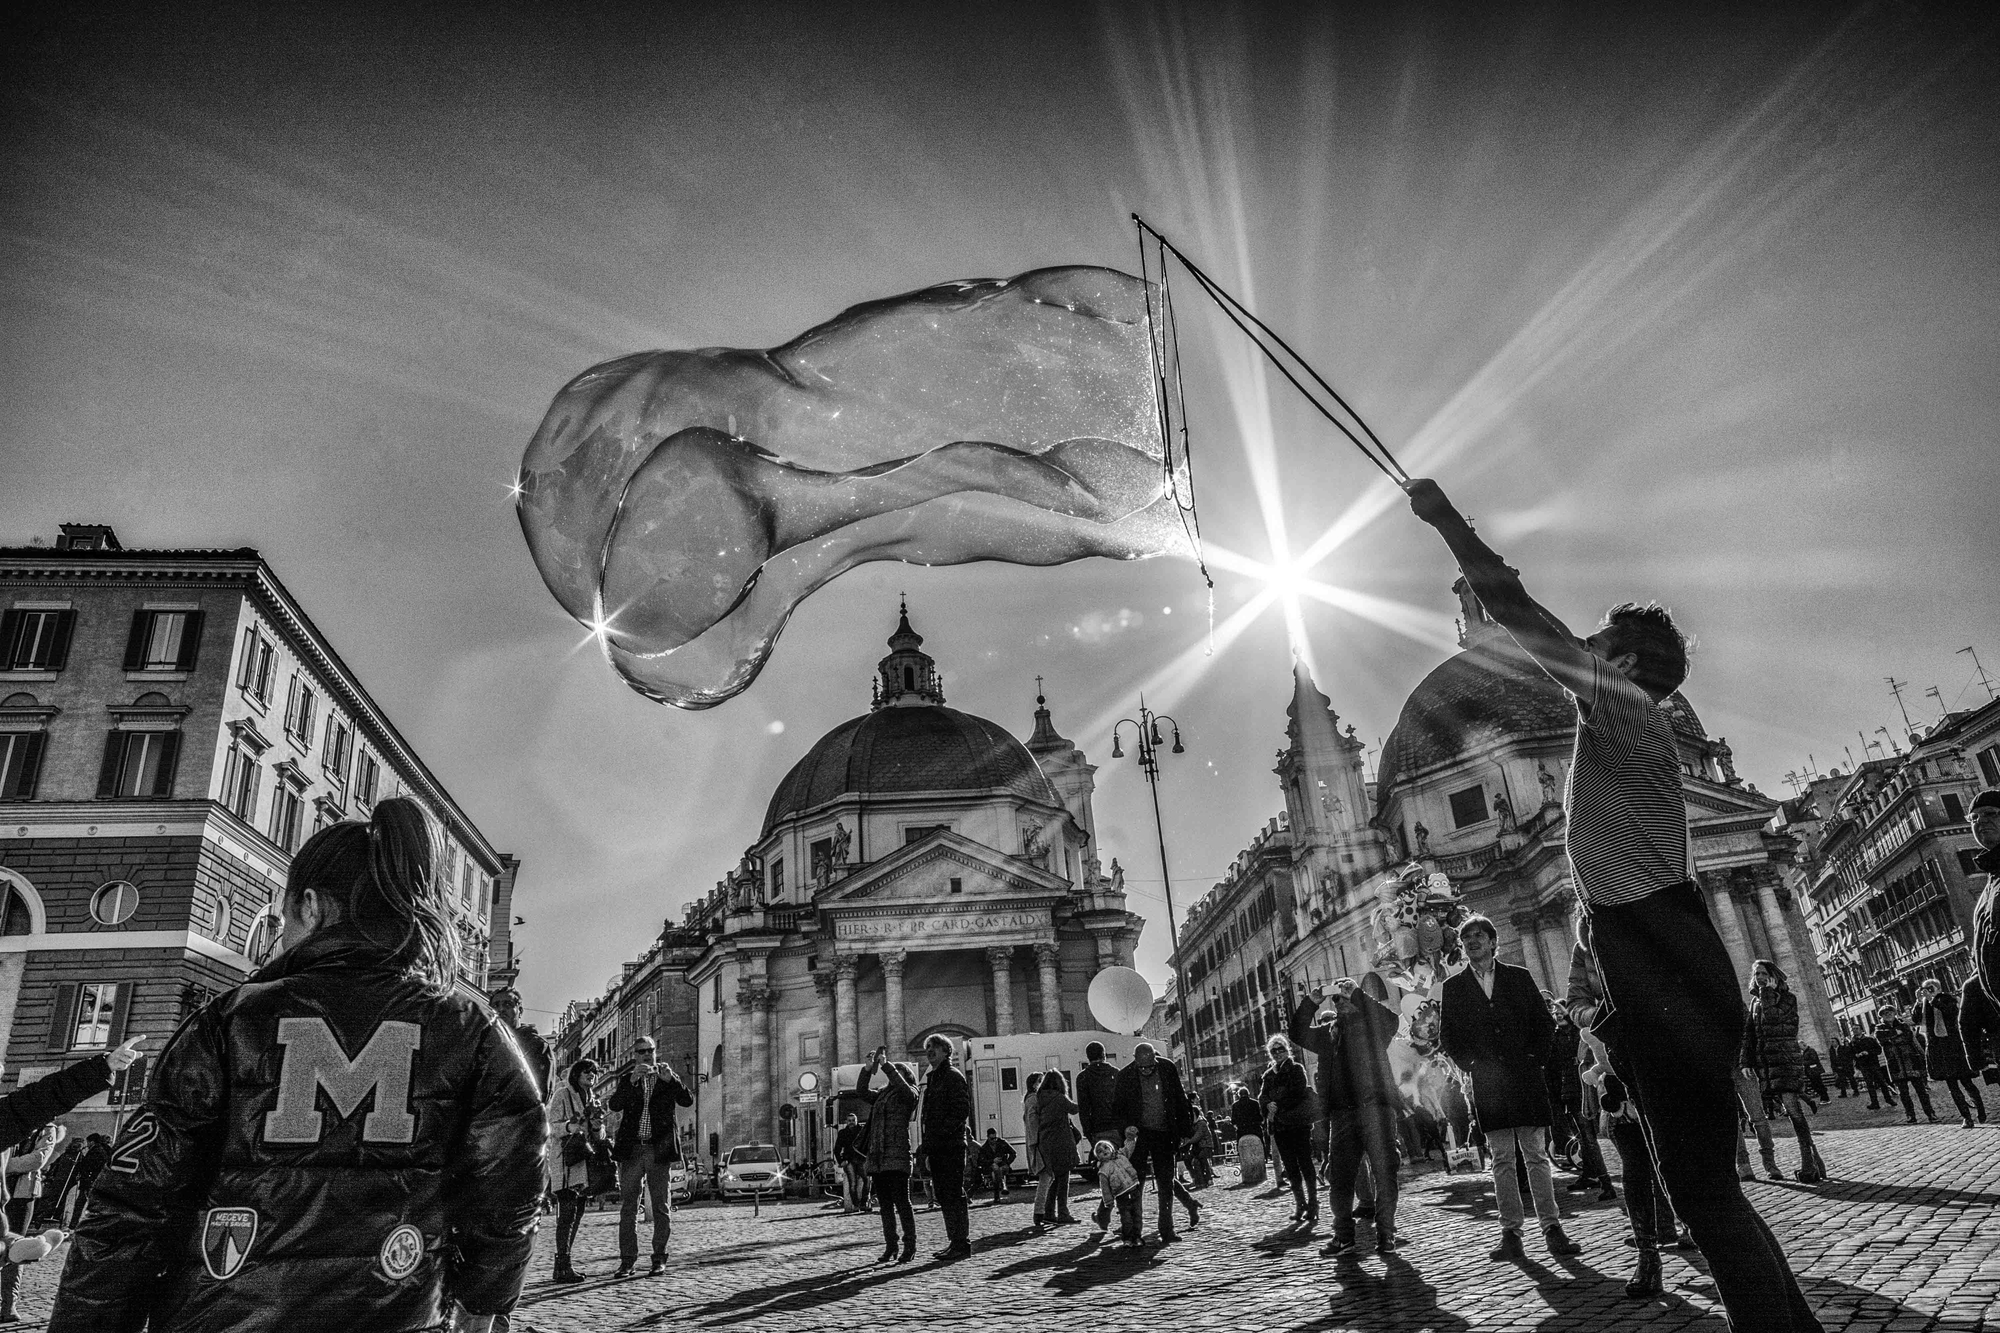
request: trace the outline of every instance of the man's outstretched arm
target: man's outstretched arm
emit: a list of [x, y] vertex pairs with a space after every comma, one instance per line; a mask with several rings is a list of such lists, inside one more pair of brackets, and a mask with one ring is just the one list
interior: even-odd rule
[[1504, 627], [1537, 664], [1558, 683], [1585, 700], [1593, 698], [1597, 677], [1597, 661], [1579, 642], [1576, 636], [1557, 618], [1528, 594], [1518, 574], [1476, 534], [1434, 481], [1416, 477], [1403, 486], [1418, 517], [1436, 529], [1454, 555], [1469, 586], [1494, 621]]

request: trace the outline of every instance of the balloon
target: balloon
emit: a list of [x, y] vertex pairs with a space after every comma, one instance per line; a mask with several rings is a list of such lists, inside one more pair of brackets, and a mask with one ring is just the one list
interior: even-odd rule
[[1404, 994], [1399, 1004], [1399, 1011], [1406, 1015], [1414, 1015], [1421, 1008], [1425, 1001], [1425, 997], [1414, 992]]
[[1091, 981], [1087, 993], [1088, 1005], [1093, 1016], [1104, 1030], [1121, 1034], [1137, 1034], [1151, 1017], [1154, 1004], [1152, 985], [1135, 969], [1119, 966], [1102, 969]]

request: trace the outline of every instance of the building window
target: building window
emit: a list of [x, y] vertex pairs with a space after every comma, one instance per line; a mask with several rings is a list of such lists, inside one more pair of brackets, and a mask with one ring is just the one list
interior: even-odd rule
[[0, 880], [0, 936], [24, 936], [33, 933], [33, 916], [27, 901], [18, 887], [10, 881]]
[[774, 899], [779, 897], [783, 894], [785, 886], [784, 871], [784, 863], [782, 858], [774, 858], [771, 864], [770, 881], [770, 896]]
[[254, 822], [261, 779], [261, 767], [258, 761], [259, 755], [242, 742], [233, 743], [226, 756], [221, 796], [223, 806], [246, 823]]
[[200, 610], [141, 611], [135, 614], [126, 654], [125, 671], [191, 671], [195, 667], [203, 614]]
[[814, 841], [810, 848], [812, 878], [815, 883], [821, 883], [831, 878], [833, 865], [833, 839], [827, 838]]
[[0, 800], [28, 800], [33, 798], [37, 787], [46, 736], [42, 731], [0, 733]]
[[348, 766], [352, 748], [352, 729], [336, 715], [328, 714], [322, 763], [324, 773], [336, 788], [345, 788], [348, 778]]
[[99, 797], [171, 797], [181, 737], [179, 731], [134, 731], [114, 730], [108, 735], [98, 793]]
[[211, 934], [216, 941], [227, 947], [234, 922], [234, 904], [227, 895], [221, 895], [216, 901]]
[[52, 1018], [50, 1048], [54, 1050], [90, 1049], [99, 1050], [109, 1048], [123, 1039], [122, 1031], [130, 998], [130, 984], [118, 982], [64, 983], [58, 987], [57, 1001]]
[[1486, 797], [1483, 787], [1476, 786], [1450, 794], [1449, 802], [1455, 828], [1463, 828], [1485, 821], [1489, 816]]
[[281, 917], [274, 907], [268, 907], [252, 921], [246, 936], [244, 954], [253, 964], [262, 965], [275, 953], [282, 937], [283, 923]]
[[800, 1058], [801, 1064], [814, 1064], [821, 1060], [822, 1036], [818, 1031], [801, 1034]]
[[106, 883], [97, 890], [91, 899], [90, 914], [99, 924], [110, 926], [121, 925], [130, 919], [136, 911], [140, 895], [138, 888], [128, 881], [119, 880]]
[[356, 769], [354, 793], [356, 800], [363, 805], [372, 806], [375, 802], [380, 780], [380, 766], [373, 756], [364, 752], [359, 757]]
[[1992, 746], [1978, 752], [1976, 758], [1983, 777], [1988, 785], [2000, 785], [2000, 746]]
[[16, 609], [0, 614], [0, 669], [58, 671], [65, 667], [74, 624], [75, 611], [64, 609]]
[[955, 894], [961, 893], [963, 886], [962, 878], [956, 877], [951, 877], [948, 882], [949, 892]]
[[951, 824], [933, 824], [926, 825], [906, 827], [904, 831], [906, 845], [917, 842], [937, 832], [950, 831]]
[[711, 1011], [719, 1013], [723, 1008], [723, 990], [721, 977], [719, 973], [713, 980], [711, 992]]
[[275, 673], [275, 646], [253, 627], [245, 629], [244, 642], [238, 677], [238, 687], [261, 704], [268, 702]]
[[1946, 818], [1953, 823], [1965, 822], [1965, 811], [1961, 798], [1955, 793], [1947, 792], [1942, 794], [1942, 802]]
[[295, 672], [289, 685], [284, 730], [302, 750], [310, 750], [313, 723], [316, 706], [316, 696], [301, 674]]
[[304, 801], [301, 793], [291, 782], [282, 780], [274, 785], [274, 795], [269, 835], [272, 841], [287, 853], [295, 851], [299, 844]]

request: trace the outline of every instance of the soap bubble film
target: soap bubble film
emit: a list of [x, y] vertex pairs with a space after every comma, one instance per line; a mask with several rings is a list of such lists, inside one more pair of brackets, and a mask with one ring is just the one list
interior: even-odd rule
[[773, 350], [714, 348], [632, 354], [588, 369], [558, 394], [523, 457], [517, 509], [528, 545], [548, 588], [571, 615], [599, 632], [612, 665], [641, 694], [683, 708], [713, 707], [745, 689], [761, 670], [794, 606], [827, 582], [866, 560], [942, 565], [988, 560], [1047, 566], [1093, 556], [1132, 559], [1187, 549], [1162, 461], [1145, 283], [1113, 269], [1066, 266], [1005, 279], [960, 281], [854, 307]]

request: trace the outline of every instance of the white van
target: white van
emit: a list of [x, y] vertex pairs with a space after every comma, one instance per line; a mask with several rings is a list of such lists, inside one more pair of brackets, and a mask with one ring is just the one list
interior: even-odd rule
[[[1132, 1048], [1140, 1039], [1096, 1030], [1041, 1034], [1036, 1033], [958, 1039], [959, 1063], [970, 1085], [977, 1136], [983, 1141], [989, 1128], [995, 1129], [1016, 1148], [1015, 1174], [1026, 1173], [1027, 1149], [1024, 1116], [1025, 1083], [1028, 1075], [1054, 1068], [1064, 1071], [1074, 1099], [1076, 1075], [1088, 1062], [1084, 1048], [1093, 1041], [1103, 1043], [1108, 1061], [1119, 1068], [1130, 1061]], [[1079, 1162], [1089, 1164], [1088, 1145], [1078, 1145]]]

